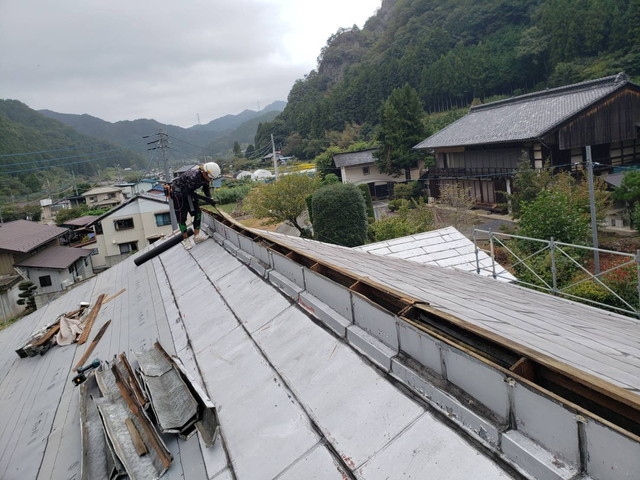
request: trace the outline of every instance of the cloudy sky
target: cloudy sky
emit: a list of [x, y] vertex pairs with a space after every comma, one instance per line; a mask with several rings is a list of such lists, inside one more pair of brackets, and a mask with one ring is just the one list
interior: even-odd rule
[[111, 122], [141, 118], [153, 118], [163, 123], [187, 127], [198, 123], [198, 117], [203, 124], [227, 114], [236, 114], [246, 109], [259, 110], [275, 100], [285, 100], [294, 82], [316, 67], [316, 60], [327, 39], [341, 27], [361, 26], [380, 6], [381, 0], [153, 0], [0, 0], [0, 99], [17, 99], [35, 109], [47, 109], [62, 113], [89, 114]]

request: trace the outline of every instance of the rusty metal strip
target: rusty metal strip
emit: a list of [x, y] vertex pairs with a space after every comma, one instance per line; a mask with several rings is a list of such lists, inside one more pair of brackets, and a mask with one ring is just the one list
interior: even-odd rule
[[113, 295], [103, 301], [102, 304], [105, 304], [111, 301], [126, 291], [126, 288], [124, 288], [122, 289]]
[[84, 323], [84, 329], [77, 342], [79, 344], [84, 344], [88, 338], [90, 332], [96, 317], [100, 309], [105, 296], [105, 294], [100, 294], [97, 299], [95, 305], [93, 306], [91, 311]]
[[112, 320], [108, 320], [100, 329], [74, 368], [76, 370], [84, 365], [90, 356], [109, 326]]
[[116, 365], [112, 365], [111, 370], [115, 378], [115, 383], [122, 396], [125, 403], [137, 421], [147, 441], [152, 447], [161, 463], [164, 471], [169, 467], [173, 459], [171, 454], [159, 437], [157, 432], [145, 414], [141, 406], [137, 404]]

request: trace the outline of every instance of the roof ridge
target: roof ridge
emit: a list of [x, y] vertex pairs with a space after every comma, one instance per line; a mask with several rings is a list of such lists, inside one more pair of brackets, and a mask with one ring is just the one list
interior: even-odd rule
[[475, 111], [492, 108], [535, 98], [542, 98], [547, 96], [551, 96], [572, 91], [580, 91], [608, 84], [621, 86], [629, 82], [629, 78], [624, 71], [617, 74], [597, 79], [589, 80], [569, 85], [562, 86], [550, 89], [547, 89], [493, 102], [487, 104], [472, 106], [469, 111], [470, 113]]

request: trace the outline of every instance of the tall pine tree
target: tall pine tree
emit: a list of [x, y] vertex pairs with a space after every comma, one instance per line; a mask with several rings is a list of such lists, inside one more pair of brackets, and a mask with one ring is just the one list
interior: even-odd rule
[[424, 113], [420, 99], [416, 90], [407, 84], [393, 91], [382, 107], [380, 125], [377, 133], [377, 137], [380, 147], [374, 154], [376, 165], [381, 172], [393, 175], [399, 175], [404, 171], [406, 180], [411, 181], [411, 169], [416, 167], [422, 154], [411, 149], [425, 138], [425, 134], [422, 121]]

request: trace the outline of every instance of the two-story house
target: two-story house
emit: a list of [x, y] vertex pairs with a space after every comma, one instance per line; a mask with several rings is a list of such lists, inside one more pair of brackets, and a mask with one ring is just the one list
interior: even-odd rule
[[99, 217], [91, 224], [94, 228], [98, 253], [94, 258], [94, 265], [95, 269], [111, 267], [128, 256], [172, 232], [169, 205], [166, 198], [162, 196], [143, 193], [136, 195], [122, 204]]
[[94, 188], [83, 193], [82, 196], [86, 199], [86, 203], [89, 209], [108, 208], [112, 208], [117, 206], [124, 202], [125, 198], [121, 188], [108, 186], [106, 187], [100, 187]]
[[17, 285], [23, 278], [28, 278], [37, 286], [36, 295], [45, 299], [47, 295], [59, 292], [76, 282], [93, 274], [90, 257], [92, 249], [78, 249], [60, 246], [60, 240], [69, 230], [60, 227], [42, 224], [25, 220], [16, 221], [0, 224], [0, 314], [5, 318], [9, 318], [23, 309], [15, 304], [19, 293]]
[[[335, 154], [333, 158], [336, 167], [340, 168], [341, 176], [343, 183], [364, 184], [368, 184], [372, 198], [386, 198], [393, 193], [393, 187], [395, 183], [406, 181], [406, 176], [394, 176], [380, 172], [375, 163], [375, 158], [372, 156], [376, 149], [368, 149], [360, 151]], [[424, 160], [420, 160], [416, 168], [411, 169], [411, 178], [417, 180], [420, 178], [420, 173], [424, 166]]]
[[593, 171], [598, 174], [614, 173], [622, 167], [640, 162], [640, 86], [631, 83], [624, 73], [607, 77], [519, 96], [508, 99], [471, 107], [468, 114], [423, 141], [413, 148], [432, 152], [436, 157], [436, 166], [429, 168], [424, 177], [428, 183], [432, 197], [438, 197], [442, 186], [448, 183], [455, 183], [469, 190], [481, 206], [505, 202], [502, 192], [510, 192], [512, 179], [522, 159], [528, 160], [533, 168], [542, 168], [546, 160], [557, 170], [579, 171], [584, 169], [588, 146], [595, 166]]

